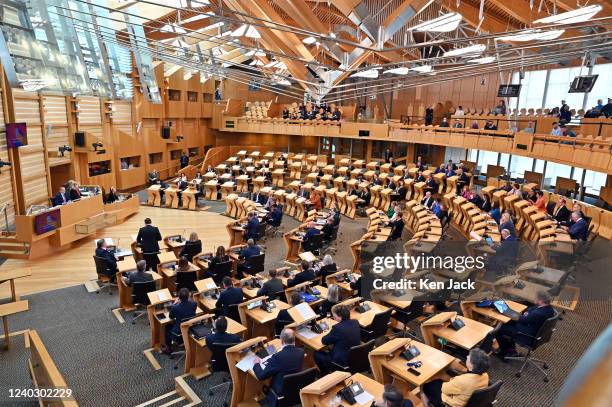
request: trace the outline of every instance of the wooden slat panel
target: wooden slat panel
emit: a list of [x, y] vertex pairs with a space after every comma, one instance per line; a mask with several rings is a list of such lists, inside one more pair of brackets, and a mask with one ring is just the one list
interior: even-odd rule
[[93, 97], [84, 97], [79, 99], [79, 114], [78, 121], [79, 125], [100, 124], [102, 123], [100, 105], [100, 99]]
[[[6, 204], [9, 204], [8, 212], [8, 218], [9, 224], [14, 224], [14, 201], [11, 176], [11, 168], [4, 168], [0, 174], [0, 208]], [[0, 135], [0, 158], [6, 161], [8, 157], [6, 141], [6, 137]], [[0, 98], [0, 131], [5, 131], [5, 123], [3, 111], [3, 105], [2, 98]], [[3, 223], [3, 219], [0, 219], [0, 225], [5, 226]]]
[[67, 125], [67, 115], [66, 98], [61, 96], [43, 96], [44, 121], [48, 124]]
[[131, 123], [132, 118], [131, 109], [131, 103], [123, 101], [114, 101], [113, 106], [114, 109], [112, 119], [114, 123], [120, 123], [124, 124], [127, 123]]
[[65, 152], [64, 157], [54, 157], [58, 152], [58, 148], [65, 145], [70, 146], [69, 135], [67, 127], [53, 127], [50, 134], [47, 132], [47, 150], [53, 154], [49, 159], [49, 165], [56, 165], [70, 163], [71, 159], [71, 152]]
[[41, 123], [40, 109], [38, 100], [32, 99], [19, 99], [15, 98], [14, 101], [15, 114], [16, 122], [25, 122], [28, 124], [36, 124]]

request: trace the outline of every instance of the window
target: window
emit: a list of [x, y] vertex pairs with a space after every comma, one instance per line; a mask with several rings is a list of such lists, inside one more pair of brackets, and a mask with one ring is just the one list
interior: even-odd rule
[[593, 171], [589, 170], [586, 170], [584, 182], [585, 192], [587, 194], [599, 195], [602, 187], [606, 185], [607, 178], [607, 174]]
[[197, 147], [192, 147], [194, 148], [189, 148], [188, 153], [190, 157], [194, 157], [198, 156], [199, 150], [199, 148]]
[[89, 166], [89, 176], [91, 177], [99, 175], [106, 174], [111, 172], [111, 169], [110, 160], [106, 160], [108, 161], [104, 161], [89, 163], [88, 168]]
[[593, 66], [592, 74], [598, 74], [599, 76], [592, 90], [588, 95], [586, 109], [589, 109], [596, 105], [598, 99], [602, 99], [604, 106], [606, 103], [606, 99], [612, 95], [612, 81], [609, 79], [612, 78], [612, 64], [602, 64]]
[[189, 91], [188, 90], [187, 95], [188, 102], [197, 102], [198, 100], [198, 94], [197, 92]]
[[547, 161], [546, 172], [544, 176], [544, 184], [550, 188], [554, 188], [556, 184], [556, 177], [570, 178], [571, 166], [566, 165]]
[[477, 166], [481, 173], [486, 171], [488, 165], [497, 165], [498, 157], [498, 153], [481, 150], [479, 155], [479, 159], [477, 163]]
[[170, 159], [173, 160], [179, 160], [181, 156], [182, 150], [178, 149], [180, 150], [174, 150], [170, 151]]
[[[499, 165], [505, 168], [506, 172], [510, 169], [509, 168], [510, 155], [505, 153], [501, 153], [500, 156], [500, 160]], [[513, 159], [514, 161], [514, 156]]]
[[468, 153], [467, 159], [468, 161], [477, 162], [478, 160], [478, 150], [476, 149], [470, 149]]
[[168, 89], [168, 97], [170, 101], [180, 101], [181, 99], [181, 91], [179, 90]]
[[[445, 163], [451, 160], [454, 162], [460, 162], [461, 160], [466, 158], [466, 149], [460, 148], [447, 147], [445, 150], [445, 154], [444, 161]], [[476, 161], [476, 156], [475, 154], [472, 160], [472, 157], [468, 157], [468, 160], [472, 161]], [[437, 163], [431, 163], [435, 165]], [[476, 150], [470, 150], [473, 151], [478, 151]], [[438, 163], [438, 165], [440, 164], [442, 163]]]
[[163, 160], [163, 153], [159, 152], [160, 153], [150, 153], [149, 156], [149, 164], [154, 164], [161, 163]]
[[[525, 72], [525, 79], [521, 83], [522, 85], [519, 97], [519, 108], [530, 108], [537, 109], [542, 107], [543, 103], [543, 98], [546, 82], [547, 70], [543, 70], [541, 71], [529, 71]], [[514, 83], [518, 83], [518, 72], [515, 76]]]
[[533, 163], [533, 158], [526, 157], [518, 155], [512, 155], [510, 166], [508, 170], [511, 178], [524, 178], [524, 171], [531, 171]]
[[359, 159], [365, 159], [366, 151], [366, 142], [362, 140], [352, 140], [353, 143], [352, 148], [352, 157]]
[[[584, 94], [580, 93], [568, 93], [570, 85], [575, 76], [580, 75], [581, 71], [581, 67], [572, 67], [574, 68], [553, 69], [550, 73], [545, 105], [546, 108], [560, 107], [562, 99], [572, 108], [577, 110], [582, 108]], [[581, 73], [586, 74], [587, 72], [584, 68]]]

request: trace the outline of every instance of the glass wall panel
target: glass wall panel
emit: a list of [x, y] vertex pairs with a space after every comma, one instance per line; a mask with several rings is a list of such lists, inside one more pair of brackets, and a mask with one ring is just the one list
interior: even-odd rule
[[548, 161], [547, 163], [546, 172], [544, 178], [544, 182], [545, 186], [554, 188], [556, 182], [556, 178], [559, 177], [570, 178], [571, 170], [571, 166], [566, 165], [552, 162]]
[[607, 178], [607, 174], [593, 171], [589, 170], [586, 170], [585, 179], [584, 181], [585, 193], [595, 195], [599, 195], [601, 188], [606, 185]]

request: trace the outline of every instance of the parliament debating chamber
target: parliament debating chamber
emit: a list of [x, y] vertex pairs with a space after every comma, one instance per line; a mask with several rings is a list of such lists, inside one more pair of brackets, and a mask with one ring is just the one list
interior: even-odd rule
[[8, 0], [0, 2], [0, 312], [0, 406], [252, 406], [363, 407], [608, 406], [612, 397], [612, 295], [612, 2], [604, 0]]

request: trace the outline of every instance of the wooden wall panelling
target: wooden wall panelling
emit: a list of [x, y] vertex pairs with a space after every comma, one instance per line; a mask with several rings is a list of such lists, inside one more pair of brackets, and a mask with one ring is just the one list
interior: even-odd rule
[[[164, 100], [166, 104], [166, 114], [168, 117], [181, 118], [185, 117], [187, 82], [183, 78], [185, 69], [181, 68], [169, 77], [165, 78], [165, 91]], [[170, 91], [176, 91], [180, 92], [180, 100], [175, 101], [170, 99]]]
[[[1, 170], [0, 177], [0, 208], [6, 204], [7, 206], [8, 225], [14, 224], [15, 210], [15, 203], [13, 189], [13, 179], [12, 172], [14, 171], [12, 167], [5, 167]], [[0, 95], [0, 132], [4, 132], [5, 128], [5, 95], [3, 89], [0, 89], [1, 94]], [[0, 160], [9, 161], [9, 156], [5, 137], [0, 136]], [[4, 219], [0, 219], [0, 225], [4, 225]]]
[[43, 124], [41, 114], [41, 107], [39, 95], [14, 89], [12, 92], [14, 113], [16, 122], [27, 122], [28, 145], [16, 150], [19, 156], [18, 165], [18, 194], [25, 210], [32, 205], [43, 204], [48, 204], [48, 198], [50, 194], [48, 178], [46, 151], [43, 138]]
[[[114, 101], [113, 106], [113, 112], [110, 129], [111, 129], [114, 157], [114, 164], [113, 169], [116, 174], [117, 188], [120, 190], [127, 190], [142, 185], [146, 184], [145, 169], [145, 164], [146, 156], [143, 144], [142, 129], [140, 134], [136, 134], [135, 128], [132, 118], [132, 104], [128, 101]], [[130, 168], [126, 169], [122, 169], [122, 159], [127, 160]]]
[[66, 97], [62, 95], [42, 95], [43, 116], [44, 128], [46, 140], [47, 153], [50, 167], [58, 165], [69, 164], [72, 162], [72, 152], [66, 151], [63, 157], [59, 154], [59, 146], [67, 146], [71, 147], [72, 144], [70, 139], [68, 122], [67, 101]]

